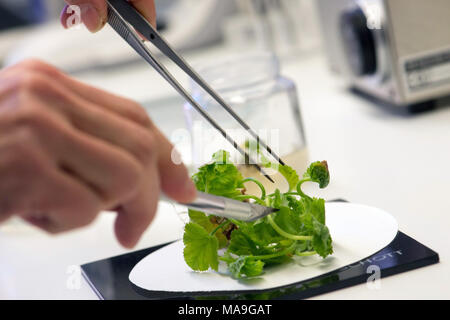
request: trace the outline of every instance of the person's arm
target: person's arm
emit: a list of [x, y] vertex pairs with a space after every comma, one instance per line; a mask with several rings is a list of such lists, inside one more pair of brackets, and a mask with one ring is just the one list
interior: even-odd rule
[[160, 191], [179, 202], [190, 202], [195, 196], [195, 188], [184, 166], [175, 164], [172, 160], [173, 147], [151, 121], [141, 106], [132, 101], [89, 86], [69, 77], [55, 68], [39, 61], [29, 60], [0, 71], [0, 223], [15, 214], [52, 234], [87, 225], [103, 210], [115, 209], [118, 213], [115, 224], [115, 232], [120, 243], [126, 247], [133, 247], [153, 219], [157, 207]]
[[[91, 32], [97, 32], [105, 25], [107, 18], [107, 6], [105, 0], [64, 0], [67, 4], [61, 14], [61, 22], [65, 28], [67, 26], [67, 22], [72, 12], [68, 8], [69, 5], [77, 5], [81, 10], [81, 20]], [[129, 0], [140, 12], [147, 20], [155, 26], [156, 24], [156, 14], [154, 0]]]

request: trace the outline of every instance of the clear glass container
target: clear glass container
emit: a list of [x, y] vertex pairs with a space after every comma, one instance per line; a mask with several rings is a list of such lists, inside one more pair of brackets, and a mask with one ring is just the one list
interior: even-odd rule
[[[197, 70], [202, 77], [216, 90], [233, 109], [286, 163], [294, 168], [300, 175], [304, 172], [308, 164], [307, 149], [295, 83], [291, 80], [281, 75], [278, 60], [274, 54], [267, 52], [259, 52], [236, 56], [210, 65], [200, 66]], [[232, 161], [237, 164], [244, 177], [254, 177], [263, 183], [268, 191], [273, 191], [275, 187], [284, 188], [284, 179], [273, 170], [265, 169], [277, 183], [273, 184], [259, 173], [255, 166], [246, 165], [244, 157], [215, 129], [187, 102], [184, 107], [186, 121], [191, 135], [192, 164], [196, 168], [210, 161], [212, 154], [221, 148], [231, 152]], [[244, 147], [248, 140], [254, 147], [256, 143], [251, 137], [223, 108], [201, 89], [193, 80], [191, 86], [191, 93], [200, 106], [213, 117], [240, 146]], [[264, 155], [276, 164], [276, 161], [269, 154]], [[249, 193], [258, 189], [251, 190], [253, 184], [248, 183]]]

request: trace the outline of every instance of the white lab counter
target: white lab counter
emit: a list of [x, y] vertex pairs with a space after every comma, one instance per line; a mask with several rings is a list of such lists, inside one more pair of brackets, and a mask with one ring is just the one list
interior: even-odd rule
[[[340, 198], [381, 208], [393, 214], [398, 221], [400, 230], [439, 253], [441, 263], [390, 277], [381, 280], [381, 289], [371, 290], [364, 284], [315, 297], [319, 299], [450, 299], [450, 254], [448, 234], [450, 223], [450, 107], [415, 116], [401, 116], [386, 112], [370, 102], [349, 93], [340, 80], [329, 73], [324, 60], [320, 54], [302, 56], [283, 65], [283, 73], [297, 82], [311, 160], [328, 160], [332, 179], [330, 186], [319, 194], [329, 199]], [[10, 225], [0, 227], [0, 299], [30, 298], [35, 299], [97, 299], [84, 280], [77, 287], [72, 266], [127, 252], [117, 244], [113, 234], [113, 214], [103, 213], [94, 224], [85, 229], [54, 237], [26, 227], [12, 234]], [[157, 74], [143, 64], [101, 74], [95, 72], [79, 77], [88, 82], [143, 102], [157, 124], [169, 135], [176, 129], [183, 126], [182, 101]], [[160, 204], [157, 218], [145, 234], [137, 249], [181, 238], [183, 224], [169, 204]], [[191, 61], [211, 60], [225, 52], [218, 48], [187, 57]]]

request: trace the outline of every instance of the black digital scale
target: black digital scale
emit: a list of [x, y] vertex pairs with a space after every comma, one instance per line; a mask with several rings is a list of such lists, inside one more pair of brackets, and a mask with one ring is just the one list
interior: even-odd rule
[[381, 278], [419, 268], [439, 262], [439, 257], [437, 253], [400, 231], [388, 246], [371, 256], [352, 264], [311, 279], [276, 288], [254, 291], [226, 292], [192, 292], [186, 293], [154, 291], [149, 291], [139, 288], [129, 281], [129, 273], [138, 262], [149, 254], [169, 244], [168, 243], [129, 253], [90, 263], [81, 266], [84, 277], [100, 299], [109, 300], [182, 299], [256, 299], [260, 300], [271, 299], [302, 299], [367, 282], [378, 271]]

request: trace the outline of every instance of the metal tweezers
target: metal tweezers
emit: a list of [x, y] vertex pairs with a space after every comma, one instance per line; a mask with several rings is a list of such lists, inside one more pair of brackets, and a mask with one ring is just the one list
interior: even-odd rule
[[270, 154], [283, 166], [284, 163], [269, 146], [268, 147], [249, 126], [246, 122], [241, 119], [232, 109], [185, 61], [181, 56], [176, 53], [148, 21], [126, 0], [108, 0], [108, 22], [113, 29], [145, 60], [183, 96], [211, 125], [247, 159], [250, 164], [255, 166], [264, 176], [272, 182], [274, 182], [272, 178], [264, 172], [264, 171], [225, 131], [195, 100], [160, 62], [156, 58], [145, 44], [140, 34], [149, 41], [187, 74], [222, 106], [256, 141], [263, 148]]

